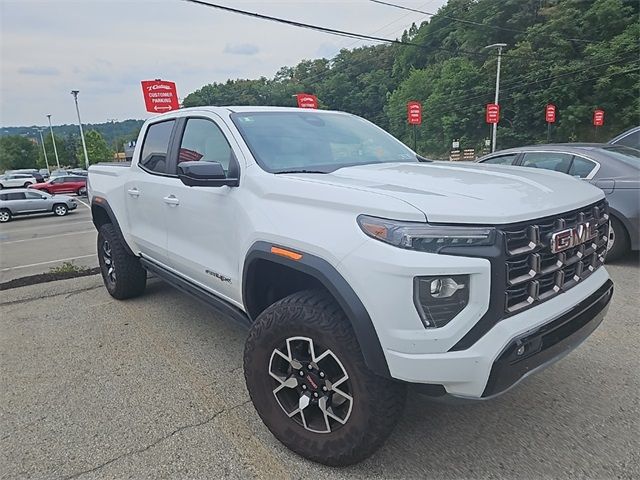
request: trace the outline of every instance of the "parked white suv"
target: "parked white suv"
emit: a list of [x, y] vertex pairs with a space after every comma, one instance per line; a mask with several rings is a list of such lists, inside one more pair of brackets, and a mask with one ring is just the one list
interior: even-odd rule
[[0, 189], [6, 188], [17, 187], [22, 187], [26, 188], [30, 185], [37, 183], [36, 179], [33, 175], [29, 174], [19, 173], [8, 173], [0, 176]]
[[330, 465], [347, 465], [364, 459], [382, 444], [401, 414], [407, 383], [432, 396], [483, 399], [502, 393], [523, 378], [564, 355], [592, 333], [604, 317], [614, 288], [603, 265], [608, 235], [607, 205], [601, 190], [562, 174], [533, 169], [426, 161], [385, 132], [362, 118], [340, 112], [264, 107], [211, 107], [180, 110], [152, 118], [143, 125], [131, 164], [92, 165], [88, 184], [94, 223], [98, 231], [98, 254], [106, 289], [118, 300], [143, 294], [148, 270], [250, 328], [243, 359], [246, 383], [257, 412], [274, 435], [289, 448], [310, 459]]

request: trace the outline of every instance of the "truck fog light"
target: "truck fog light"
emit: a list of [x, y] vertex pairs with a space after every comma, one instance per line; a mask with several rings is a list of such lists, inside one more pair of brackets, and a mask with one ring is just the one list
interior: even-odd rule
[[468, 303], [469, 295], [469, 275], [450, 275], [443, 276], [415, 277], [414, 282], [414, 304], [426, 328], [438, 328], [444, 326], [463, 310]]

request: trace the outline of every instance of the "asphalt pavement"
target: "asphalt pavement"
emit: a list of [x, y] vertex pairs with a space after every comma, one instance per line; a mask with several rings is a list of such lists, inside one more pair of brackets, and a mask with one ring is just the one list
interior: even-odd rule
[[97, 233], [92, 223], [90, 211], [86, 197], [78, 197], [78, 207], [63, 217], [47, 214], [14, 217], [10, 222], [0, 225], [0, 283], [13, 279], [46, 272], [66, 262], [70, 262], [80, 267], [97, 267], [96, 244]]
[[637, 254], [608, 267], [617, 288], [606, 320], [587, 341], [567, 357], [495, 400], [458, 406], [431, 403], [411, 392], [402, 420], [384, 447], [364, 463], [341, 470], [305, 461], [279, 444], [262, 424], [247, 396], [241, 366], [245, 331], [213, 313], [203, 305], [154, 278], [144, 296], [130, 301], [114, 301], [96, 276], [0, 291], [0, 478], [134, 478], [138, 479], [187, 478], [417, 479], [438, 478], [640, 478], [640, 358], [637, 347], [640, 342], [640, 270]]

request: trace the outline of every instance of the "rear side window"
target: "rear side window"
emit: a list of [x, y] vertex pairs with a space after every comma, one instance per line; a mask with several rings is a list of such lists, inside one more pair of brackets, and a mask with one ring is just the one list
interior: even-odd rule
[[14, 192], [10, 193], [7, 193], [6, 196], [6, 200], [24, 200], [25, 198], [25, 193], [21, 192]]
[[568, 172], [572, 159], [572, 155], [570, 154], [555, 152], [531, 152], [529, 153], [525, 153], [522, 165], [531, 168], [538, 168], [566, 173]]
[[575, 156], [570, 169], [568, 173], [573, 176], [575, 176], [583, 179], [589, 176], [596, 166], [596, 164], [589, 160]]
[[512, 165], [517, 156], [517, 152], [512, 154], [502, 155], [493, 157], [483, 161], [482, 163], [488, 164], [507, 165]]
[[180, 147], [178, 159], [178, 163], [186, 161], [200, 161], [217, 162], [221, 164], [226, 172], [229, 170], [229, 165], [232, 158], [232, 150], [224, 135], [217, 125], [211, 121], [204, 119], [194, 118], [188, 120], [185, 129]]
[[140, 160], [140, 165], [145, 169], [151, 172], [160, 173], [166, 173], [167, 157], [171, 135], [175, 121], [171, 120], [150, 125], [146, 133], [142, 149]]

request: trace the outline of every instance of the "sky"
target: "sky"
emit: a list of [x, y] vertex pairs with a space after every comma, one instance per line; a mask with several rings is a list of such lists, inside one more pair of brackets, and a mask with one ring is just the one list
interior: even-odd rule
[[[251, 18], [189, 3], [182, 0], [39, 0], [0, 0], [0, 126], [46, 125], [46, 114], [51, 114], [53, 125], [78, 123], [71, 90], [79, 90], [78, 99], [83, 123], [99, 123], [112, 120], [145, 119], [151, 115], [145, 112], [140, 81], [159, 78], [176, 82], [179, 98], [183, 97], [207, 84], [238, 78], [272, 77], [281, 66], [293, 66], [302, 60], [322, 57], [331, 58], [342, 48], [361, 46], [364, 42]], [[427, 15], [400, 10], [362, 0], [210, 0], [231, 7], [354, 32], [396, 38], [414, 22], [429, 20]], [[446, 2], [442, 0], [393, 0], [408, 7], [434, 12]]]

